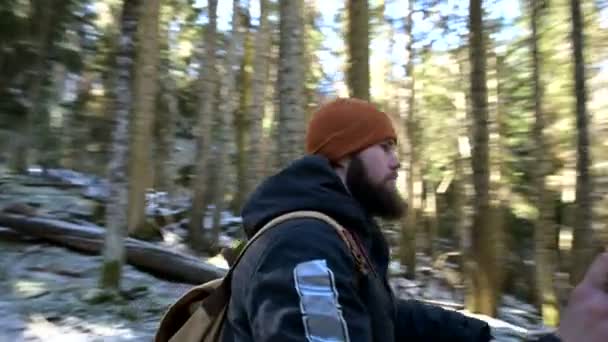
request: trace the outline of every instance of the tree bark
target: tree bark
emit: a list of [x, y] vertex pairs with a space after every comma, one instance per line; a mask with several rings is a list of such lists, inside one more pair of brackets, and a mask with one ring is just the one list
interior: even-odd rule
[[437, 256], [437, 246], [436, 246], [438, 230], [437, 203], [437, 196], [434, 184], [429, 181], [426, 188], [425, 208], [428, 228], [426, 246], [427, 251], [427, 255], [431, 257], [432, 260], [435, 260]]
[[224, 99], [220, 105], [220, 110], [221, 122], [217, 134], [219, 138], [216, 146], [219, 152], [217, 155], [218, 160], [216, 161], [217, 167], [216, 187], [213, 202], [215, 206], [213, 218], [213, 234], [210, 238], [210, 241], [218, 242], [221, 225], [221, 215], [226, 207], [225, 198], [226, 185], [227, 159], [228, 138], [230, 123], [230, 119], [238, 106], [237, 97], [235, 94], [236, 87], [234, 74], [231, 72], [238, 64], [238, 53], [237, 48], [241, 46], [242, 32], [242, 26], [240, 22], [240, 17], [239, 0], [233, 0], [232, 30], [231, 37], [226, 53], [226, 58], [221, 75], [222, 83], [220, 98]]
[[234, 128], [236, 144], [236, 189], [231, 206], [233, 212], [239, 212], [248, 193], [247, 187], [248, 165], [248, 138], [250, 134], [251, 121], [250, 110], [253, 92], [252, 85], [252, 75], [254, 52], [254, 48], [250, 29], [251, 23], [249, 10], [245, 8], [239, 8], [240, 13], [239, 17], [244, 18], [242, 33], [243, 48], [238, 81], [235, 87], [235, 94], [239, 99], [238, 107], [234, 112]]
[[147, 188], [151, 187], [153, 180], [150, 176], [150, 170], [152, 170], [151, 145], [152, 129], [155, 115], [158, 80], [159, 55], [158, 48], [158, 28], [160, 0], [151, 0], [141, 4], [139, 11], [137, 34], [137, 60], [135, 66], [134, 99], [135, 103], [130, 154], [129, 173], [128, 232], [132, 235], [144, 238], [154, 235], [155, 231], [150, 231], [151, 227], [146, 225], [145, 214], [145, 200]]
[[499, 71], [500, 67], [499, 58], [496, 53], [491, 41], [487, 58], [489, 66], [487, 69], [488, 109], [489, 151], [489, 183], [490, 219], [491, 227], [488, 231], [488, 243], [490, 243], [492, 249], [491, 262], [493, 289], [497, 301], [499, 300], [502, 287], [502, 269], [501, 265], [504, 265], [507, 259], [505, 257], [506, 251], [505, 246], [504, 225], [506, 208], [509, 208], [508, 197], [509, 191], [504, 179], [503, 160], [505, 153], [502, 136], [502, 122], [503, 118], [501, 112], [502, 108], [500, 102], [500, 82]]
[[211, 150], [210, 142], [211, 128], [213, 121], [213, 104], [217, 86], [216, 54], [217, 6], [217, 0], [209, 0], [209, 23], [205, 32], [205, 53], [204, 60], [202, 64], [206, 66], [205, 70], [201, 69], [199, 73], [199, 80], [201, 92], [199, 103], [197, 130], [196, 174], [194, 184], [195, 187], [193, 197], [193, 201], [189, 227], [189, 239], [191, 247], [195, 250], [202, 251], [207, 248], [205, 239], [203, 233], [203, 219], [206, 213], [207, 205], [205, 197], [207, 188], [206, 183]]
[[586, 270], [593, 258], [594, 248], [591, 225], [592, 220], [591, 203], [591, 178], [589, 170], [590, 162], [590, 147], [588, 129], [588, 120], [586, 104], [587, 96], [585, 72], [584, 50], [585, 46], [584, 39], [584, 24], [582, 18], [580, 0], [571, 0], [570, 5], [572, 25], [572, 33], [571, 38], [574, 63], [574, 71], [575, 85], [574, 94], [576, 98], [577, 155], [577, 162], [576, 201], [577, 205], [576, 214], [576, 224], [573, 239], [573, 261], [570, 279], [572, 285], [578, 284], [582, 279]]
[[104, 244], [104, 261], [99, 284], [104, 288], [119, 289], [120, 285], [122, 265], [125, 258], [124, 238], [127, 230], [127, 200], [128, 194], [127, 169], [129, 134], [129, 121], [132, 109], [133, 100], [131, 86], [134, 77], [133, 70], [138, 15], [137, 14], [140, 4], [139, 0], [126, 0], [123, 5], [121, 23], [121, 32], [117, 39], [118, 52], [116, 58], [116, 68], [113, 82], [114, 122], [114, 127], [112, 139], [112, 152], [108, 169], [109, 199], [106, 205], [106, 216], [105, 221], [107, 227]]
[[304, 100], [303, 39], [303, 5], [302, 0], [280, 0], [280, 40], [278, 85], [279, 91], [278, 150], [279, 167], [284, 167], [291, 161], [302, 154], [304, 150], [305, 117], [303, 101]]
[[536, 147], [536, 167], [533, 171], [534, 187], [534, 199], [538, 212], [538, 216], [535, 222], [535, 232], [536, 290], [537, 306], [540, 310], [545, 325], [556, 327], [559, 321], [559, 306], [555, 290], [553, 277], [556, 263], [555, 229], [551, 203], [551, 197], [545, 185], [546, 179], [550, 172], [550, 162], [547, 157], [549, 152], [544, 134], [545, 126], [545, 115], [542, 109], [544, 84], [541, 79], [541, 70], [538, 29], [541, 18], [541, 10], [542, 2], [538, 0], [529, 0], [531, 33], [530, 45], [532, 64], [532, 72], [534, 92], [534, 106], [535, 118], [533, 132], [533, 137]]
[[86, 72], [85, 71], [78, 81], [78, 89], [76, 95], [76, 99], [71, 107], [65, 115], [65, 123], [63, 127], [62, 148], [62, 160], [61, 165], [65, 168], [72, 170], [76, 170], [78, 165], [79, 157], [78, 151], [79, 149], [77, 144], [82, 138], [83, 140], [82, 128], [78, 126], [77, 116], [84, 111], [90, 98], [90, 93], [92, 85], [91, 75]]
[[[471, 156], [471, 107], [470, 88], [463, 88], [463, 92], [455, 92], [453, 100], [457, 119], [455, 130], [459, 132], [455, 143], [458, 149], [454, 164], [455, 171], [454, 190], [456, 197], [455, 205], [456, 217], [455, 228], [459, 238], [459, 247], [462, 257], [460, 266], [463, 271], [463, 278], [465, 305], [470, 310], [476, 307], [476, 300], [474, 290], [475, 265], [472, 241], [472, 218], [474, 213], [473, 204], [474, 195]], [[470, 80], [470, 67], [464, 49], [454, 57], [458, 60], [459, 74], [459, 81], [463, 84], [467, 84]]]
[[171, 36], [169, 27], [174, 14], [174, 10], [164, 6], [160, 13], [164, 13], [159, 19], [161, 23], [160, 39], [159, 48], [161, 56], [160, 65], [160, 78], [159, 82], [161, 90], [161, 108], [158, 112], [155, 119], [155, 136], [157, 140], [155, 146], [154, 188], [158, 190], [165, 191], [171, 196], [174, 191], [174, 180], [175, 166], [172, 160], [172, 156], [175, 145], [175, 132], [176, 122], [179, 116], [179, 106], [177, 96], [177, 85], [172, 73], [172, 66], [169, 46], [174, 40]]
[[368, 0], [348, 0], [348, 46], [349, 56], [347, 76], [349, 92], [350, 96], [369, 101], [370, 97], [369, 91], [370, 85], [369, 46], [369, 7]]
[[[129, 264], [150, 272], [157, 276], [170, 280], [182, 281], [194, 284], [198, 284], [224, 276], [226, 271], [194, 257], [166, 250], [166, 249], [147, 242], [130, 238], [126, 238], [120, 243], [124, 245], [124, 256]], [[105, 234], [103, 228], [95, 226], [82, 226], [58, 220], [7, 214], [0, 214], [0, 225], [7, 227], [21, 234], [25, 234], [46, 240], [53, 243], [87, 253], [97, 254], [104, 250], [103, 240]], [[108, 262], [104, 262], [104, 269], [107, 269]]]
[[470, 76], [471, 82], [471, 91], [473, 126], [473, 150], [472, 157], [473, 181], [475, 192], [475, 199], [473, 223], [473, 247], [476, 264], [476, 268], [474, 283], [474, 291], [476, 298], [474, 312], [492, 316], [496, 316], [498, 294], [496, 290], [495, 271], [494, 265], [495, 261], [495, 252], [491, 222], [491, 213], [489, 191], [489, 160], [488, 149], [489, 143], [488, 120], [488, 105], [486, 75], [486, 56], [483, 33], [482, 0], [470, 0], [469, 32], [469, 49], [471, 68]]
[[155, 179], [154, 183], [157, 190], [165, 191], [170, 195], [173, 193], [174, 187], [173, 179], [175, 170], [175, 166], [172, 160], [172, 154], [175, 144], [175, 121], [179, 114], [176, 83], [171, 74], [170, 67], [167, 60], [164, 67], [165, 73], [161, 81], [162, 100], [163, 104], [162, 111], [158, 113], [155, 122], [157, 126], [158, 140], [156, 147], [155, 165]]
[[405, 92], [406, 116], [403, 121], [404, 129], [407, 133], [409, 153], [407, 180], [406, 188], [408, 201], [409, 201], [406, 216], [402, 219], [401, 234], [400, 260], [402, 264], [406, 266], [406, 277], [410, 279], [415, 279], [416, 255], [416, 246], [417, 208], [417, 201], [414, 191], [414, 183], [419, 174], [417, 163], [417, 151], [416, 151], [414, 106], [415, 102], [415, 81], [413, 71], [413, 43], [412, 28], [413, 22], [412, 17], [413, 5], [410, 1], [407, 17], [405, 19], [405, 33], [407, 40], [406, 51], [407, 59], [405, 63], [405, 72], [408, 79]]
[[55, 9], [55, 4], [53, 0], [46, 2], [39, 2], [33, 3], [31, 18], [32, 42], [36, 48], [36, 53], [34, 69], [28, 91], [28, 108], [25, 121], [25, 125], [21, 125], [20, 128], [24, 129], [19, 136], [15, 137], [11, 165], [14, 172], [23, 174], [27, 172], [30, 154], [32, 147], [41, 147], [39, 133], [43, 133], [41, 127], [44, 105], [43, 97], [44, 91], [44, 83], [47, 77], [49, 51], [52, 45], [51, 38], [52, 26]]
[[271, 33], [268, 18], [269, 5], [268, 0], [260, 0], [260, 13], [259, 26], [255, 36], [255, 46], [256, 46], [253, 64], [252, 98], [249, 116], [250, 117], [249, 152], [247, 156], [249, 173], [246, 184], [245, 194], [249, 194], [263, 177], [265, 168], [265, 158], [263, 145], [264, 141], [263, 123], [266, 93], [266, 89], [268, 85], [270, 52], [271, 44]]

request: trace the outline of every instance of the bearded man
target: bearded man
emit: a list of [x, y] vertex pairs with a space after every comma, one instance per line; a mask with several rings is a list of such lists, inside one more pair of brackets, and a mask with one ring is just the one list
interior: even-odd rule
[[[263, 182], [248, 200], [242, 212], [246, 233], [251, 238], [270, 221], [284, 214], [301, 211], [323, 213], [346, 229], [362, 252], [359, 258], [330, 224], [315, 218], [297, 218], [285, 221], [257, 236], [233, 270], [231, 288], [231, 295], [223, 331], [223, 341], [288, 342], [311, 341], [320, 342], [375, 341], [379, 342], [402, 341], [490, 341], [492, 337], [487, 323], [455, 312], [413, 301], [407, 301], [395, 298], [387, 280], [389, 257], [388, 244], [374, 218], [397, 219], [403, 215], [406, 207], [396, 188], [397, 171], [400, 167], [396, 149], [396, 134], [389, 117], [370, 103], [355, 99], [337, 99], [322, 106], [315, 112], [309, 124], [306, 137], [307, 154]], [[369, 266], [369, 272], [363, 273], [358, 270], [360, 258]], [[567, 332], [575, 335], [579, 329], [573, 326]], [[547, 341], [557, 337], [549, 335]]]

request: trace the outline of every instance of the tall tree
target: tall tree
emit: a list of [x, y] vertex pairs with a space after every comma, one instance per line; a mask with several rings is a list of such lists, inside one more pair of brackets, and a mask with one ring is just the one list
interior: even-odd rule
[[170, 194], [173, 192], [173, 183], [174, 165], [172, 161], [172, 153], [175, 142], [174, 136], [175, 134], [175, 123], [179, 112], [177, 96], [177, 85], [171, 73], [170, 66], [166, 58], [162, 63], [163, 74], [160, 85], [162, 96], [162, 105], [161, 109], [157, 114], [155, 121], [156, 131], [158, 136], [158, 140], [156, 144], [154, 180], [154, 187], [159, 190], [165, 191]]
[[587, 92], [586, 87], [584, 49], [585, 45], [584, 36], [584, 24], [582, 18], [580, 0], [571, 0], [570, 5], [572, 28], [571, 34], [572, 50], [574, 62], [574, 72], [575, 86], [574, 91], [576, 102], [577, 161], [576, 166], [577, 170], [576, 193], [576, 224], [573, 239], [573, 260], [570, 278], [571, 284], [577, 284], [581, 281], [585, 271], [590, 264], [593, 256], [593, 244], [591, 224], [592, 220], [591, 205], [591, 179], [589, 169], [590, 161], [587, 107]]
[[85, 72], [78, 80], [78, 84], [76, 94], [76, 98], [72, 104], [70, 109], [64, 116], [65, 121], [63, 125], [62, 161], [61, 163], [62, 167], [73, 170], [77, 168], [77, 155], [78, 150], [77, 145], [77, 141], [82, 138], [81, 129], [78, 125], [77, 120], [77, 114], [85, 110], [87, 104], [91, 97], [92, 81], [90, 73]]
[[128, 222], [129, 233], [136, 236], [147, 237], [154, 234], [146, 224], [145, 209], [146, 188], [152, 185], [149, 170], [152, 170], [151, 149], [151, 143], [152, 129], [155, 115], [158, 80], [159, 53], [158, 44], [158, 29], [160, 0], [151, 0], [142, 5], [138, 24], [137, 39], [137, 56], [134, 87], [135, 101], [132, 135], [132, 147], [130, 151], [129, 176], [129, 189]]
[[415, 84], [413, 64], [413, 39], [412, 32], [413, 22], [412, 18], [413, 12], [413, 1], [409, 1], [408, 12], [404, 21], [405, 35], [407, 40], [406, 49], [405, 73], [407, 78], [405, 89], [405, 97], [404, 101], [406, 110], [406, 114], [403, 121], [404, 131], [407, 132], [408, 145], [408, 150], [404, 158], [408, 158], [407, 166], [408, 168], [406, 189], [408, 201], [409, 201], [406, 215], [402, 222], [401, 230], [400, 259], [401, 263], [406, 266], [406, 278], [415, 279], [416, 255], [416, 242], [417, 212], [420, 202], [418, 197], [414, 192], [414, 185], [420, 176], [420, 172], [417, 160], [415, 119], [414, 115], [415, 93]]
[[284, 166], [303, 152], [304, 146], [305, 117], [303, 99], [304, 101], [303, 38], [303, 0], [280, 0], [280, 34], [278, 88], [279, 93], [278, 142], [278, 156], [279, 166]]
[[475, 306], [472, 311], [492, 316], [496, 314], [498, 296], [495, 272], [495, 242], [493, 238], [489, 189], [489, 163], [488, 98], [486, 78], [486, 53], [482, 14], [482, 0], [470, 0], [469, 17], [469, 55], [471, 66], [470, 75], [473, 127], [473, 149], [472, 156], [473, 180], [475, 192], [475, 211], [473, 219], [473, 248], [477, 265], [474, 282]]
[[222, 99], [227, 99], [220, 103], [219, 114], [221, 115], [219, 128], [217, 133], [218, 139], [216, 146], [219, 153], [217, 154], [216, 167], [217, 174], [215, 178], [217, 186], [214, 193], [214, 197], [213, 234], [211, 241], [218, 241], [221, 225], [221, 215], [226, 206], [225, 199], [225, 192], [227, 183], [225, 174], [227, 169], [228, 157], [227, 149], [229, 140], [229, 128], [231, 124], [230, 119], [233, 115], [234, 111], [238, 108], [238, 97], [234, 95], [236, 89], [235, 78], [231, 71], [238, 64], [239, 54], [237, 50], [242, 44], [243, 30], [243, 26], [240, 20], [241, 16], [239, 4], [239, 0], [233, 0], [232, 28], [221, 73], [222, 84], [220, 92]]
[[369, 55], [369, 7], [368, 0], [348, 0], [348, 59], [347, 82], [350, 96], [366, 100], [370, 100], [370, 78]]
[[171, 37], [170, 30], [171, 24], [174, 19], [174, 11], [170, 6], [165, 5], [162, 12], [159, 50], [161, 55], [160, 64], [160, 77], [159, 82], [161, 93], [160, 103], [161, 105], [154, 121], [154, 128], [156, 140], [155, 147], [154, 188], [160, 190], [168, 192], [170, 195], [173, 191], [173, 183], [172, 179], [174, 172], [174, 166], [172, 160], [172, 153], [175, 142], [174, 138], [175, 132], [175, 124], [178, 118], [179, 112], [177, 94], [177, 86], [175, 78], [172, 72], [173, 65], [172, 64], [169, 46], [177, 42]]
[[[474, 196], [471, 156], [471, 145], [470, 141], [471, 131], [471, 107], [470, 88], [463, 88], [454, 92], [452, 101], [456, 112], [456, 119], [454, 130], [458, 132], [455, 143], [458, 147], [455, 157], [454, 166], [455, 171], [454, 188], [455, 197], [454, 206], [456, 219], [454, 223], [458, 237], [461, 254], [461, 268], [463, 272], [463, 281], [465, 293], [465, 305], [470, 308], [474, 308], [476, 301], [474, 290], [475, 267], [472, 237], [472, 224]], [[456, 50], [457, 69], [457, 81], [461, 84], [467, 85], [470, 80], [470, 66], [464, 49]]]
[[251, 104], [249, 110], [250, 123], [249, 140], [249, 153], [247, 154], [249, 174], [247, 178], [246, 186], [244, 190], [245, 194], [250, 193], [255, 186], [262, 178], [264, 174], [264, 164], [265, 158], [263, 154], [263, 129], [264, 107], [266, 95], [266, 89], [268, 85], [270, 51], [271, 45], [271, 33], [268, 19], [269, 5], [268, 0], [259, 0], [260, 12], [259, 25], [255, 34], [255, 46], [256, 46], [253, 63], [253, 71]]
[[211, 125], [213, 121], [214, 96], [216, 92], [217, 84], [216, 55], [217, 37], [217, 0], [209, 0], [208, 4], [209, 22], [204, 33], [205, 53], [202, 64], [206, 69], [199, 72], [200, 97], [198, 109], [198, 120], [196, 132], [197, 141], [195, 186], [189, 226], [189, 239], [191, 247], [196, 250], [201, 251], [207, 247], [203, 230], [203, 219], [205, 215], [207, 207], [206, 198], [206, 185], [207, 171], [209, 163], [209, 156], [211, 152], [210, 140], [211, 130]]
[[11, 161], [11, 168], [18, 173], [23, 173], [27, 172], [27, 164], [32, 147], [42, 147], [36, 146], [39, 141], [37, 133], [40, 133], [40, 129], [44, 108], [44, 84], [48, 75], [47, 71], [49, 66], [48, 59], [49, 51], [52, 44], [52, 30], [53, 18], [56, 10], [55, 6], [60, 5], [59, 1], [48, 1], [46, 2], [36, 2], [32, 3], [30, 19], [31, 44], [35, 47], [35, 56], [33, 70], [31, 74], [31, 80], [27, 89], [28, 97], [28, 108], [24, 125], [20, 126], [23, 130], [20, 136], [15, 139], [16, 144], [13, 149], [13, 157]]
[[543, 2], [538, 0], [529, 0], [531, 29], [530, 46], [532, 65], [532, 69], [534, 105], [534, 118], [533, 139], [535, 143], [535, 157], [537, 166], [533, 171], [534, 200], [539, 214], [535, 221], [535, 235], [536, 285], [538, 306], [541, 310], [544, 323], [549, 326], [556, 326], [558, 322], [558, 306], [556, 294], [553, 285], [553, 276], [556, 259], [555, 250], [555, 228], [553, 224], [551, 197], [545, 185], [547, 177], [550, 172], [550, 162], [548, 158], [548, 148], [544, 134], [545, 126], [545, 115], [542, 107], [544, 86], [541, 77], [541, 68], [539, 46], [539, 29]]
[[253, 36], [250, 29], [251, 25], [251, 15], [248, 8], [239, 8], [239, 17], [242, 18], [243, 34], [243, 54], [241, 59], [239, 75], [235, 89], [238, 93], [239, 99], [238, 105], [234, 113], [234, 133], [236, 144], [236, 156], [235, 160], [236, 172], [236, 190], [232, 202], [232, 208], [234, 212], [238, 212], [242, 206], [246, 196], [248, 193], [247, 186], [248, 166], [247, 162], [248, 140], [251, 124], [250, 110], [253, 92], [252, 84], [253, 62], [255, 52], [253, 44]]
[[488, 62], [487, 75], [489, 131], [489, 189], [491, 230], [489, 232], [489, 241], [492, 245], [492, 277], [494, 292], [497, 301], [502, 289], [503, 277], [502, 267], [506, 251], [504, 237], [505, 212], [509, 205], [508, 195], [509, 189], [505, 182], [505, 170], [506, 150], [504, 146], [506, 139], [503, 138], [504, 122], [503, 107], [501, 103], [501, 58], [497, 53], [493, 43], [490, 39], [490, 34], [485, 34], [489, 41], [487, 58]]
[[123, 4], [120, 34], [117, 38], [116, 68], [113, 79], [113, 118], [114, 124], [112, 148], [112, 153], [108, 169], [109, 191], [109, 200], [106, 206], [106, 232], [104, 246], [104, 261], [100, 281], [102, 287], [112, 289], [118, 289], [120, 285], [122, 267], [125, 257], [124, 237], [127, 231], [127, 169], [129, 134], [129, 121], [133, 106], [133, 100], [131, 86], [134, 79], [133, 71], [135, 54], [135, 45], [138, 17], [138, 9], [141, 2], [137, 0], [125, 0]]

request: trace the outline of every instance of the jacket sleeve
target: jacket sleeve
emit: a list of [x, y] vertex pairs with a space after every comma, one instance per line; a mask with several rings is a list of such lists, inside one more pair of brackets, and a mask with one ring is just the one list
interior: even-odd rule
[[349, 251], [334, 230], [315, 220], [301, 220], [289, 227], [279, 228], [289, 233], [279, 234], [274, 240], [269, 241], [259, 261], [246, 294], [246, 309], [254, 340], [258, 342], [335, 341], [352, 341], [363, 342], [372, 341], [370, 317], [357, 292], [354, 274], [355, 266]]
[[493, 340], [488, 324], [480, 320], [466, 316], [457, 312], [411, 300], [406, 300], [398, 299], [396, 305], [397, 310], [396, 331], [397, 341], [435, 341], [439, 342], [443, 341], [464, 342], [485, 342]]

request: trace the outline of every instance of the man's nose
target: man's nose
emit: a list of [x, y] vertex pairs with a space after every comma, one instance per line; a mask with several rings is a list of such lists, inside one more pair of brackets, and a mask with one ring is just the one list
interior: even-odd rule
[[398, 157], [396, 152], [392, 152], [391, 155], [389, 167], [392, 169], [390, 170], [395, 170], [400, 169], [401, 165], [400, 166], [400, 161]]

